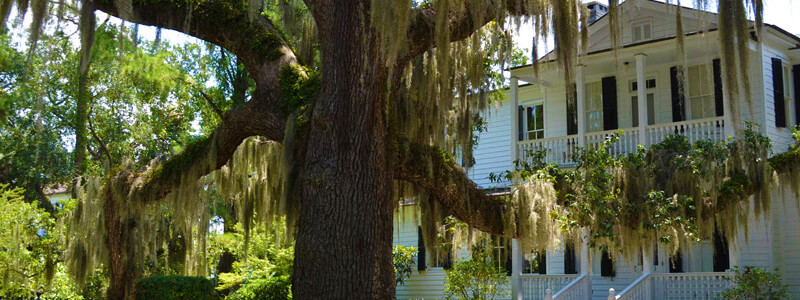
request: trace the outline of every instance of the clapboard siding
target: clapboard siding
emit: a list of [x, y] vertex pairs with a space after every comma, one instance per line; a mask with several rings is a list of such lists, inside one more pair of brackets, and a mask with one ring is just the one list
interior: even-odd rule
[[[445, 274], [441, 268], [429, 268], [425, 271], [418, 271], [415, 264], [411, 277], [405, 280], [405, 284], [396, 286], [396, 293], [397, 299], [444, 299], [444, 288]], [[418, 233], [417, 226], [419, 225], [418, 208], [416, 205], [407, 205], [399, 208], [394, 215], [394, 232], [393, 245], [400, 245], [418, 247]]]
[[468, 170], [469, 177], [481, 188], [490, 188], [507, 186], [507, 183], [492, 183], [489, 179], [489, 173], [499, 173], [512, 168], [511, 149], [511, 122], [510, 97], [506, 97], [504, 101], [482, 113], [487, 125], [486, 131], [479, 135], [478, 144], [474, 151], [473, 156], [475, 160], [475, 165]]

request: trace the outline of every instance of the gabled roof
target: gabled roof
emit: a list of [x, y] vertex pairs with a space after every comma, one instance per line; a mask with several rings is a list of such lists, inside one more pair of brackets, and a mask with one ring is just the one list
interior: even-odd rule
[[[676, 37], [673, 33], [672, 35], [664, 36], [645, 41], [633, 43], [623, 44], [620, 48], [627, 48], [634, 47], [675, 39]], [[791, 33], [776, 25], [765, 23], [765, 28], [772, 28], [778, 33], [799, 43], [794, 49], [800, 49], [800, 37]], [[606, 18], [606, 14], [596, 20], [589, 25], [590, 34], [594, 31], [600, 30], [603, 26], [607, 24]], [[639, 0], [639, 3], [646, 3], [649, 5], [657, 5], [667, 7], [675, 7], [678, 5], [654, 0]], [[555, 48], [536, 60], [540, 62], [551, 62], [555, 60]], [[701, 13], [710, 17], [714, 17], [718, 15], [717, 13], [697, 9], [689, 7], [681, 6], [681, 8], [688, 11]], [[589, 51], [587, 55], [597, 54], [612, 51], [610, 47]], [[514, 70], [529, 67], [533, 64], [531, 64], [510, 68], [507, 70]], [[633, 0], [628, 0], [620, 4], [620, 8], [631, 3], [637, 3]], [[689, 36], [699, 33], [703, 31], [688, 31], [684, 35]], [[710, 27], [704, 32], [712, 32], [718, 29], [715, 27]], [[751, 27], [751, 31], [754, 26], [752, 21], [750, 21]]]

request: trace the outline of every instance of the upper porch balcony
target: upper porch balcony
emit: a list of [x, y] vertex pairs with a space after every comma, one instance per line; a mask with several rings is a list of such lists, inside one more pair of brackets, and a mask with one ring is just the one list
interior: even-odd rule
[[[623, 133], [617, 142], [612, 144], [608, 152], [615, 156], [621, 156], [636, 152], [639, 145], [648, 146], [662, 142], [669, 134], [686, 136], [690, 144], [700, 140], [708, 140], [715, 143], [725, 141], [726, 137], [724, 117], [713, 117], [703, 119], [650, 125], [642, 127], [622, 128]], [[578, 134], [556, 137], [519, 141], [516, 145], [518, 158], [522, 160], [529, 160], [531, 154], [540, 151], [544, 151], [544, 162], [554, 163], [564, 167], [569, 167], [574, 165], [573, 157], [578, 147], [595, 149], [619, 129], [594, 132], [586, 133], [582, 137]]]

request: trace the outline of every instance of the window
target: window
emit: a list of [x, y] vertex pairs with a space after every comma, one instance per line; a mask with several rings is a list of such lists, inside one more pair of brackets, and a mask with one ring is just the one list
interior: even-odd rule
[[600, 82], [595, 82], [593, 83], [586, 84], [585, 89], [585, 108], [586, 132], [591, 132], [602, 131], [604, 127], [603, 112], [602, 86]]
[[790, 75], [791, 70], [788, 64], [783, 64], [783, 87], [784, 93], [783, 91], [785, 105], [784, 107], [785, 119], [787, 124], [791, 124], [791, 110], [787, 108], [791, 107], [791, 84]]
[[530, 274], [546, 274], [546, 256], [545, 252], [538, 252], [538, 251], [531, 254], [531, 259], [525, 258], [523, 268], [523, 273]]
[[572, 243], [566, 245], [565, 249], [564, 260], [564, 274], [577, 274], [577, 271], [576, 260], [577, 262], [575, 250]]
[[526, 118], [526, 136], [528, 140], [540, 139], [544, 138], [544, 111], [543, 104], [540, 104], [527, 107], [525, 116]]
[[[648, 125], [652, 125], [655, 124], [655, 115], [654, 108], [656, 81], [656, 79], [653, 78], [645, 80], [646, 92], [646, 101]], [[639, 127], [638, 106], [638, 96], [637, 92], [638, 90], [637, 81], [633, 80], [635, 81], [631, 81], [630, 87], [631, 97], [631, 113], [632, 127]]]
[[712, 84], [710, 67], [706, 65], [697, 65], [688, 68], [688, 92], [690, 115], [692, 120], [714, 117], [716, 116], [716, 112], [713, 83]]
[[511, 276], [512, 261], [511, 260], [511, 240], [500, 236], [491, 235], [488, 246], [492, 249], [491, 256], [494, 265], [501, 269], [506, 270], [507, 276]]
[[633, 43], [651, 40], [653, 36], [652, 29], [652, 23], [649, 19], [645, 21], [636, 22], [632, 24], [632, 41]]

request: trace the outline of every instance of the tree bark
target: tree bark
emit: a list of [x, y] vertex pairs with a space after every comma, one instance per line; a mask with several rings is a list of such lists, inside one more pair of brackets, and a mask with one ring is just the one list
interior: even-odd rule
[[[397, 178], [420, 184], [448, 209], [469, 223], [491, 232], [501, 233], [502, 203], [488, 197], [471, 182], [452, 160], [440, 161], [447, 171], [434, 178], [426, 178], [422, 169], [393, 164], [398, 158], [386, 119], [387, 97], [387, 67], [378, 50], [376, 37], [369, 18], [370, 1], [305, 0], [319, 29], [322, 64], [322, 90], [313, 105], [310, 120], [303, 129], [305, 152], [296, 156], [300, 169], [299, 186], [301, 206], [296, 237], [293, 282], [294, 299], [395, 299], [395, 284], [391, 253], [394, 209], [393, 180]], [[216, 163], [202, 166], [201, 172], [184, 168], [168, 168], [177, 171], [166, 176], [133, 175], [152, 179], [132, 190], [135, 199], [159, 200], [179, 184], [181, 173], [204, 174], [223, 165], [243, 139], [252, 135], [262, 135], [274, 140], [282, 141], [285, 118], [279, 112], [284, 95], [280, 95], [277, 77], [281, 66], [297, 62], [284, 40], [279, 47], [284, 56], [270, 59], [253, 39], [265, 31], [275, 33], [276, 29], [263, 17], [250, 21], [240, 8], [234, 7], [226, 13], [220, 10], [233, 3], [226, 0], [207, 0], [187, 7], [179, 1], [134, 2], [135, 22], [178, 30], [219, 45], [236, 54], [257, 84], [251, 101], [227, 113], [211, 142], [216, 150]], [[398, 57], [399, 65], [435, 46], [433, 36], [435, 11], [427, 8], [416, 10], [409, 34], [409, 50]], [[452, 40], [464, 39], [502, 11], [490, 10], [477, 22], [468, 14], [450, 16]], [[161, 165], [207, 161], [208, 156], [201, 152], [171, 159]], [[108, 239], [112, 252], [123, 247], [124, 236], [118, 235]], [[125, 280], [118, 272], [131, 267], [124, 263], [112, 267], [112, 281]], [[111, 0], [99, 3], [99, 9], [114, 15], [119, 15]], [[110, 222], [109, 233], [124, 232], [123, 224]], [[488, 9], [496, 6], [498, 0], [485, 0], [480, 3]], [[112, 285], [112, 289], [127, 289], [119, 282]], [[456, 176], [456, 181], [443, 180], [448, 176]]]
[[313, 111], [307, 146], [308, 151], [305, 159], [301, 198], [302, 207], [298, 225], [293, 282], [293, 296], [297, 299], [393, 299], [395, 287], [391, 256], [393, 203], [392, 198], [392, 180], [386, 119], [384, 113], [386, 104], [385, 93], [386, 67], [378, 63], [375, 41], [370, 36], [367, 1], [328, 1], [312, 7], [312, 12], [319, 25], [322, 49], [322, 89]]

